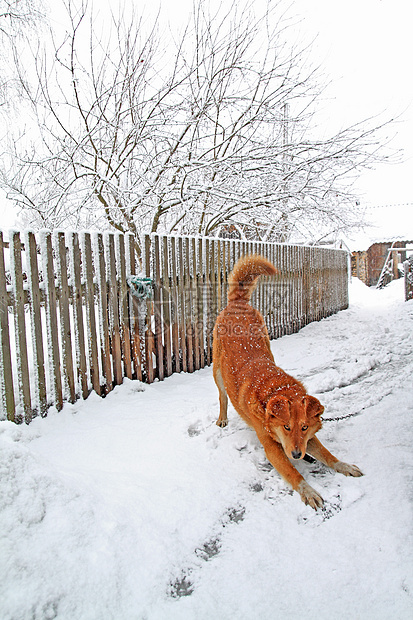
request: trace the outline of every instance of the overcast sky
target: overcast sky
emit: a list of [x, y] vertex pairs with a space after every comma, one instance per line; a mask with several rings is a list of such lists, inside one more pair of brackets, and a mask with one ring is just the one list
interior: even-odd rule
[[404, 150], [404, 162], [397, 165], [383, 165], [361, 177], [358, 186], [363, 193], [362, 204], [366, 204], [367, 218], [375, 225], [364, 232], [352, 235], [349, 244], [353, 249], [366, 249], [371, 241], [396, 236], [413, 239], [413, 92], [412, 67], [413, 60], [412, 9], [409, 0], [347, 0], [343, 2], [332, 2], [328, 0], [294, 0], [294, 10], [304, 18], [301, 26], [308, 36], [315, 35], [314, 56], [333, 80], [328, 90], [329, 98], [325, 108], [328, 121], [345, 125], [377, 114], [382, 118], [398, 118], [393, 129], [389, 129], [389, 136], [394, 136], [392, 147]]
[[295, 0], [296, 11], [302, 14], [307, 33], [318, 33], [314, 53], [333, 81], [329, 89], [332, 99], [329, 106], [330, 115], [340, 124], [342, 119], [344, 124], [379, 114], [384, 118], [398, 117], [399, 121], [389, 133], [396, 134], [393, 146], [405, 149], [405, 157], [411, 160], [402, 165], [381, 167], [376, 174], [368, 175], [360, 182], [368, 200], [381, 204], [413, 201], [413, 82], [411, 78], [413, 54], [412, 17], [411, 4], [406, 0], [347, 0], [339, 3], [326, 0]]

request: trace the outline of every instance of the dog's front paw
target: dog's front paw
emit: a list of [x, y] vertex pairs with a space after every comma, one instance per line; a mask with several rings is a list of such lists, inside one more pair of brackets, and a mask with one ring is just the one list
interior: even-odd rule
[[363, 474], [359, 468], [357, 466], [348, 464], [340, 461], [338, 461], [338, 462], [334, 464], [334, 469], [335, 471], [344, 475], [349, 476], [358, 477], [363, 476]]
[[216, 421], [216, 425], [222, 428], [225, 428], [228, 424], [228, 419], [219, 419]]
[[311, 506], [315, 510], [322, 507], [324, 502], [322, 497], [304, 480], [299, 484], [298, 489], [297, 489], [303, 502], [307, 505]]

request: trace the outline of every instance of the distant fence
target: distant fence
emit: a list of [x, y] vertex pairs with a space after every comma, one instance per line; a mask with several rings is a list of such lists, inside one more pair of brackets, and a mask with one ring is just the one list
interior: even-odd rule
[[89, 233], [11, 232], [7, 243], [0, 231], [0, 396], [1, 418], [28, 423], [34, 415], [45, 415], [52, 404], [60, 411], [64, 401], [74, 402], [79, 398], [86, 398], [92, 390], [103, 397], [126, 377], [151, 383], [157, 377], [160, 381], [174, 372], [192, 372], [212, 362], [212, 332], [217, 314], [226, 305], [227, 277], [237, 259], [246, 254], [257, 253], [265, 256], [274, 263], [280, 272], [279, 276], [262, 278], [254, 294], [253, 303], [264, 315], [271, 339], [294, 332], [310, 322], [328, 316], [348, 306], [348, 257], [345, 251], [322, 248], [217, 239], [150, 235], [145, 237], [143, 266], [138, 264], [132, 235]]

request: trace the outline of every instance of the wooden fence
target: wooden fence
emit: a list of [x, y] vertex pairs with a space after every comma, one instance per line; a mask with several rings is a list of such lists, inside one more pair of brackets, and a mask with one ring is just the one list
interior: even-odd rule
[[[212, 362], [212, 332], [217, 314], [226, 305], [227, 277], [235, 262], [242, 255], [256, 253], [266, 256], [281, 271], [279, 276], [262, 279], [254, 294], [252, 302], [264, 315], [271, 339], [294, 332], [310, 322], [328, 316], [348, 306], [348, 257], [345, 251], [322, 248], [204, 238], [145, 236], [143, 266], [138, 264], [132, 235], [89, 233], [39, 233], [10, 231], [8, 243], [0, 231], [0, 418], [29, 423], [34, 415], [45, 415], [51, 405], [60, 410], [65, 402], [87, 397], [92, 389], [102, 397], [126, 377], [151, 383], [157, 377], [160, 381], [174, 372], [192, 372]], [[133, 285], [133, 274], [152, 279], [151, 294], [138, 296]]]

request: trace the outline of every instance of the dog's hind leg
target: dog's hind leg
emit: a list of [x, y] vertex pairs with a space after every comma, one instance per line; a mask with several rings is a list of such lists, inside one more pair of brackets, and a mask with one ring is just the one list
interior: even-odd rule
[[221, 427], [226, 427], [228, 423], [227, 413], [228, 401], [228, 397], [224, 385], [221, 372], [219, 367], [217, 368], [214, 367], [214, 378], [219, 391], [220, 411], [219, 417], [216, 424]]

